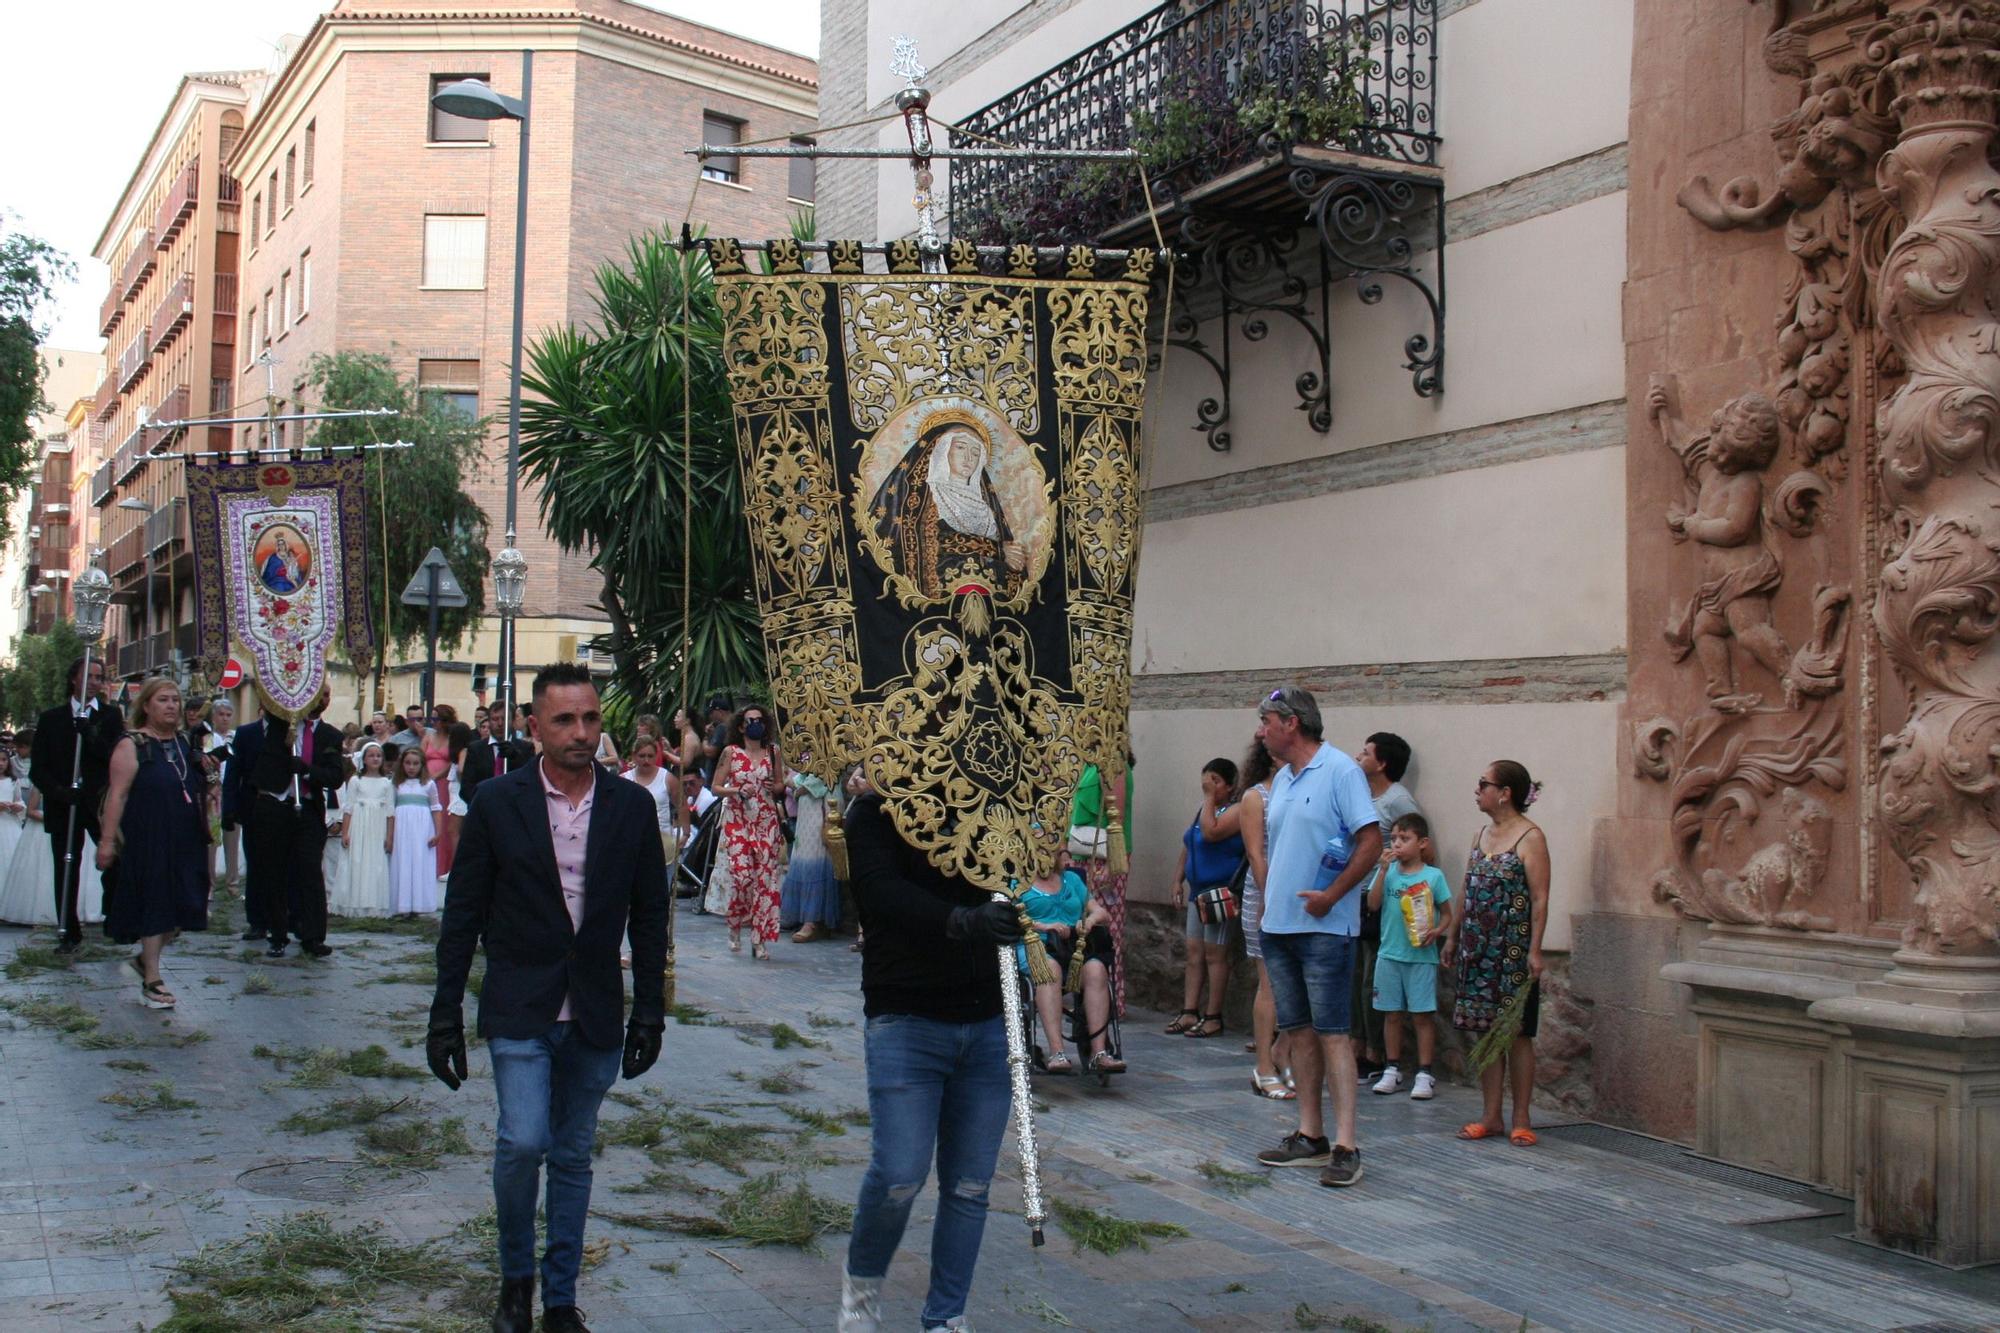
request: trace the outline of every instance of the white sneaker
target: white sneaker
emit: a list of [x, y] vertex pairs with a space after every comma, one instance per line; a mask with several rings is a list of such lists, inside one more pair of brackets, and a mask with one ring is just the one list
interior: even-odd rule
[[1433, 1098], [1435, 1094], [1435, 1079], [1430, 1073], [1420, 1072], [1415, 1077], [1413, 1089], [1410, 1095], [1412, 1100], [1428, 1100]]
[[1385, 1069], [1380, 1078], [1373, 1085], [1371, 1091], [1377, 1095], [1387, 1095], [1396, 1093], [1402, 1087], [1402, 1076], [1397, 1068], [1392, 1065]]
[[836, 1327], [838, 1333], [877, 1333], [880, 1328], [881, 1307], [880, 1303], [881, 1279], [859, 1279], [843, 1271], [841, 1306]]
[[972, 1326], [966, 1316], [960, 1315], [949, 1320], [942, 1324], [927, 1326], [926, 1333], [972, 1333]]

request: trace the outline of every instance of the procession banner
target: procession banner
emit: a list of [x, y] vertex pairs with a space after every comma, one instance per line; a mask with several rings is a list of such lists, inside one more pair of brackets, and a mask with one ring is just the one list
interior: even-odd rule
[[834, 784], [857, 762], [901, 833], [941, 869], [996, 891], [1024, 889], [1066, 838], [1072, 794], [1085, 763], [1124, 764], [1134, 570], [1139, 542], [1141, 417], [1147, 359], [1145, 328], [1153, 253], [1072, 250], [1053, 265], [1025, 245], [984, 266], [971, 244], [954, 242], [943, 273], [924, 273], [913, 241], [887, 246], [886, 272], [865, 273], [859, 242], [833, 242], [824, 272], [807, 271], [796, 241], [772, 241], [763, 271], [751, 272], [736, 241], [708, 242], [721, 314], [756, 586], [784, 761]]
[[203, 674], [214, 680], [230, 656], [253, 664], [253, 681], [265, 711], [295, 720], [305, 714], [325, 684], [327, 655], [339, 645], [357, 665], [372, 659], [373, 634], [367, 606], [363, 470], [358, 458], [314, 462], [266, 461], [237, 465], [189, 466], [188, 489], [197, 574], [197, 652]]

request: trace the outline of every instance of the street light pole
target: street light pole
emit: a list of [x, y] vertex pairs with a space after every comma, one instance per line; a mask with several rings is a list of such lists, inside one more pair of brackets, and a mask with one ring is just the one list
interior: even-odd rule
[[[500, 666], [504, 737], [512, 728], [515, 704], [515, 617], [522, 606], [527, 562], [517, 548], [517, 510], [524, 319], [525, 269], [533, 63], [533, 50], [523, 49], [520, 98], [509, 98], [477, 80], [462, 80], [439, 89], [433, 96], [433, 105], [450, 114], [484, 121], [514, 119], [519, 127], [509, 399], [507, 475], [505, 505], [505, 548], [494, 561], [495, 599], [501, 613]], [[516, 581], [511, 587], [502, 585], [502, 565]]]

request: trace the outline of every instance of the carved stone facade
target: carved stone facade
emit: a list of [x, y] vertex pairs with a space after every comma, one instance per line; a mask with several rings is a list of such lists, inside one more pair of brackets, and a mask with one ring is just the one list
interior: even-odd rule
[[[1690, 988], [1698, 1022], [1696, 1138], [1703, 1150], [1855, 1194], [1860, 1230], [1881, 1242], [1951, 1263], [2000, 1260], [1999, 1167], [1979, 1136], [2000, 1087], [2000, 175], [1991, 162], [2000, 107], [2000, 0], [1767, 0], [1749, 13], [1702, 1], [1683, 31], [1749, 38], [1755, 13], [1766, 26], [1735, 103], [1748, 126], [1754, 89], [1793, 100], [1770, 121], [1777, 168], [1743, 171], [1743, 136], [1702, 138], [1701, 111], [1654, 135], [1634, 116], [1634, 179], [1648, 161], [1682, 180], [1671, 216], [1634, 221], [1628, 306], [1628, 385], [1652, 437], [1634, 430], [1630, 467], [1632, 676], [1629, 780], [1604, 841], [1613, 875], [1708, 928], [1692, 954], [1662, 971]], [[1632, 289], [1661, 290], [1678, 273], [1682, 302], [1657, 339], [1633, 315]], [[1743, 1088], [1801, 1109], [1781, 1138], [1739, 1112]], [[1769, 336], [1742, 320], [1757, 292], [1770, 299]], [[1651, 55], [1643, 30], [1635, 57], [1635, 100]], [[1668, 6], [1640, 1], [1663, 26]]]

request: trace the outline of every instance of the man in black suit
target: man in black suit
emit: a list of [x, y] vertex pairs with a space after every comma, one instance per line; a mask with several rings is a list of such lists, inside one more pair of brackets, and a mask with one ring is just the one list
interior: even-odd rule
[[[57, 952], [72, 953], [81, 943], [82, 934], [78, 908], [79, 888], [84, 871], [82, 847], [86, 833], [94, 841], [102, 840], [98, 816], [108, 783], [110, 754], [124, 733], [123, 719], [105, 698], [105, 671], [102, 659], [89, 658], [88, 685], [83, 686], [85, 658], [73, 660], [67, 676], [68, 699], [39, 715], [31, 756], [30, 779], [43, 798], [44, 824], [53, 857], [56, 913], [63, 929]], [[115, 870], [106, 873], [106, 894], [111, 893]], [[80, 752], [81, 784], [73, 787]]]
[[[494, 1174], [501, 1286], [495, 1333], [529, 1333], [533, 1326], [535, 1220], [542, 1163], [547, 1162], [547, 1246], [542, 1258], [544, 1333], [587, 1333], [574, 1304], [592, 1181], [593, 1142], [600, 1103], [621, 1070], [628, 1081], [646, 1072], [659, 1055], [665, 1018], [665, 980], [671, 928], [657, 809], [648, 793], [593, 763], [603, 733], [599, 699], [587, 669], [568, 662], [545, 667], [533, 680], [531, 730], [543, 756], [480, 784], [463, 826], [451, 871], [437, 950], [438, 981], [425, 1049], [430, 1070], [453, 1091], [467, 1075], [462, 999], [475, 949], [483, 943], [489, 966], [480, 996], [478, 1034], [488, 1039], [499, 1114]], [[620, 945], [629, 929], [634, 1000], [625, 1022]]]
[[324, 706], [324, 695], [306, 720], [296, 728], [283, 717], [271, 716], [238, 728], [231, 751], [243, 785], [236, 807], [245, 824], [246, 878], [246, 913], [252, 929], [243, 938], [257, 938], [260, 926], [270, 937], [269, 957], [283, 957], [290, 934], [296, 934], [305, 953], [322, 958], [333, 952], [325, 943], [327, 920], [323, 859], [329, 794], [337, 791], [345, 777], [340, 732], [317, 719]]
[[482, 783], [512, 770], [534, 758], [532, 742], [507, 740], [489, 734], [475, 737], [465, 752], [460, 771], [460, 796], [468, 805]]

